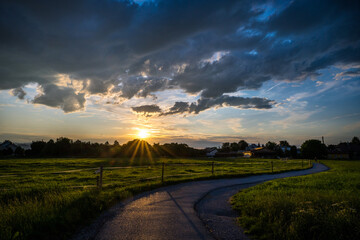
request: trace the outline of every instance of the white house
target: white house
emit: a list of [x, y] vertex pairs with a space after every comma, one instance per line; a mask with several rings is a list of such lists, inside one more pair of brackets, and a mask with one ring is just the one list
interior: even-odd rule
[[210, 148], [206, 149], [206, 156], [209, 157], [214, 157], [215, 155], [218, 151], [216, 147], [212, 147], [214, 148]]

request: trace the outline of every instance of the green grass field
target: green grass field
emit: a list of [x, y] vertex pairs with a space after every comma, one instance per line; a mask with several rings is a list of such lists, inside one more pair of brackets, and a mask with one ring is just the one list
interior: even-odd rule
[[[287, 161], [277, 160], [249, 159], [152, 159], [93, 159], [89, 158], [85, 159], [66, 158], [62, 159], [0, 159], [0, 239], [66, 239], [80, 226], [88, 223], [102, 211], [111, 206], [116, 202], [131, 196], [137, 193], [153, 189], [162, 186], [161, 179], [162, 162], [165, 162], [165, 184], [172, 184], [177, 182], [222, 177], [246, 176], [252, 174], [271, 173], [271, 165], [270, 161], [274, 161], [274, 172], [298, 169], [302, 168], [302, 160], [291, 160]], [[103, 182], [104, 186], [101, 192], [95, 188], [97, 175], [93, 172], [100, 166], [104, 166]], [[215, 176], [211, 172], [211, 161], [215, 161]], [[308, 161], [304, 162], [304, 168], [308, 166]]]
[[239, 224], [245, 228], [247, 233], [257, 239], [346, 239], [360, 239], [360, 161], [325, 161], [323, 162], [332, 169], [328, 171], [312, 175], [285, 179], [281, 179], [269, 182], [244, 190], [233, 196], [232, 200], [233, 208], [237, 210], [240, 216], [238, 219]]

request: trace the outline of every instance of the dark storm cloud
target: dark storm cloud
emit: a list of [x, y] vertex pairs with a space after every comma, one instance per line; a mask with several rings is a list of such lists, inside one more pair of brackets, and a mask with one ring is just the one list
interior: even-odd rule
[[74, 89], [65, 87], [59, 87], [52, 84], [48, 84], [43, 87], [43, 91], [44, 93], [39, 95], [34, 98], [33, 103], [38, 104], [43, 104], [51, 107], [60, 108], [65, 112], [71, 112], [80, 110], [84, 108], [85, 100], [83, 92], [79, 94], [75, 93]]
[[120, 96], [127, 99], [130, 99], [135, 96], [140, 97], [146, 97], [152, 93], [158, 91], [166, 89], [168, 82], [168, 80], [163, 78], [154, 77], [132, 76], [128, 77], [127, 75], [120, 80], [120, 86], [117, 87], [113, 89], [113, 92], [120, 92]]
[[143, 106], [133, 107], [132, 106], [132, 110], [137, 113], [145, 114], [146, 115], [150, 114], [159, 113], [161, 112], [161, 108], [159, 106], [155, 105], [141, 105]]
[[228, 106], [246, 109], [252, 108], [253, 109], [270, 109], [275, 102], [274, 101], [263, 98], [254, 97], [252, 98], [248, 98], [224, 95], [218, 98], [205, 98], [199, 99], [196, 103], [192, 103], [189, 108], [189, 112], [197, 114], [202, 111], [206, 110], [213, 107], [221, 107]]
[[275, 102], [271, 100], [263, 98], [254, 97], [252, 98], [248, 98], [224, 95], [217, 98], [202, 98], [197, 101], [192, 103], [184, 102], [177, 102], [167, 111], [161, 114], [162, 116], [170, 115], [188, 113], [192, 113], [197, 114], [205, 110], [215, 107], [222, 107], [229, 106], [244, 109], [270, 109]]
[[166, 112], [161, 115], [169, 115], [180, 114], [184, 113], [189, 112], [189, 108], [190, 106], [188, 102], [175, 102], [174, 106], [173, 106]]
[[17, 96], [18, 98], [22, 100], [25, 97], [26, 93], [22, 88], [16, 88], [11, 91], [11, 92], [13, 96]]
[[258, 71], [259, 67], [257, 64], [257, 57], [251, 56], [243, 56], [239, 59], [233, 55], [223, 57], [220, 61], [212, 63], [208, 63], [203, 66], [199, 65], [191, 66], [187, 67], [184, 72], [178, 75], [174, 79], [174, 84], [176, 84], [190, 93], [196, 93], [202, 91], [202, 97], [209, 98], [211, 97], [216, 98], [220, 97], [224, 93], [234, 92], [240, 89], [256, 89], [260, 87], [262, 82], [264, 82], [270, 79], [270, 77]]
[[245, 109], [250, 109], [248, 108], [257, 109], [270, 109], [275, 102], [271, 100], [268, 99], [255, 97], [251, 98], [247, 98], [232, 96], [223, 95], [221, 97], [213, 99], [214, 98], [206, 99], [208, 98], [199, 99], [196, 103], [192, 103], [189, 108], [189, 112], [197, 114], [200, 112], [213, 107], [217, 107], [230, 106]]
[[[35, 82], [46, 88], [56, 84], [58, 74], [68, 74], [70, 78], [82, 81], [84, 87], [81, 94], [106, 94], [110, 92], [126, 99], [151, 96], [156, 92], [172, 88], [180, 88], [191, 94], [201, 93], [201, 99], [207, 99], [207, 106], [222, 106], [226, 103], [210, 104], [227, 97], [223, 94], [240, 90], [257, 89], [268, 80], [300, 81], [312, 76], [317, 76], [319, 70], [338, 64], [358, 64], [360, 60], [360, 10], [359, 1], [313, 1], [309, 0], [281, 1], [196, 0], [152, 1], [139, 5], [131, 1], [101, 0], [57, 1], [47, 1], [43, 2], [14, 0], [5, 0], [0, 2], [0, 89], [16, 89]], [[50, 99], [49, 94], [43, 104], [56, 107], [60, 106], [51, 102], [64, 102]], [[221, 59], [211, 59], [215, 52], [227, 52]], [[173, 113], [181, 112], [185, 105], [175, 104]], [[81, 109], [69, 107], [66, 111]]]
[[213, 30], [221, 33], [225, 33], [233, 30], [237, 28], [239, 23], [244, 21], [254, 14], [248, 12], [251, 5], [250, 1], [229, 0], [220, 2], [217, 0], [172, 0], [174, 1], [163, 0], [145, 4], [139, 9], [137, 16], [130, 28], [129, 36], [132, 40], [129, 45], [137, 52], [142, 53], [161, 49], [173, 43], [178, 42], [201, 32], [208, 30]]

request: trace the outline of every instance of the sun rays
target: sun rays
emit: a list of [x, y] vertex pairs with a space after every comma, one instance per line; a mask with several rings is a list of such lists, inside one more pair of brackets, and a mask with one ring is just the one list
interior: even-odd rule
[[149, 159], [151, 164], [153, 163], [153, 159], [152, 154], [147, 142], [141, 139], [134, 139], [130, 147], [127, 152], [128, 153], [132, 152], [130, 160], [130, 164], [131, 166], [135, 158], [136, 157], [140, 157], [140, 164], [144, 158], [148, 158]]

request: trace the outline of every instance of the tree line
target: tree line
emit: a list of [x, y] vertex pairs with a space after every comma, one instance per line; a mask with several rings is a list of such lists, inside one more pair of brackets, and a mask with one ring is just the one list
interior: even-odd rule
[[[278, 157], [303, 158], [308, 158], [312, 159], [316, 158], [319, 159], [323, 159], [327, 158], [328, 151], [336, 148], [336, 145], [331, 145], [327, 146], [319, 140], [313, 139], [304, 141], [302, 144], [299, 151], [295, 145], [290, 145], [287, 140], [283, 140], [278, 143], [269, 141], [265, 144], [260, 145], [260, 143], [256, 144], [257, 149], [261, 147], [275, 152]], [[254, 146], [250, 146], [245, 140], [241, 140], [238, 142], [232, 142], [234, 143], [227, 142], [223, 143], [219, 150], [221, 152], [228, 152], [247, 151], [252, 150]], [[351, 142], [346, 142], [346, 144], [350, 144], [360, 146], [360, 142], [359, 138], [355, 136]]]
[[[198, 157], [205, 156], [207, 150], [201, 150], [193, 148], [183, 143], [164, 143], [166, 144], [155, 143], [152, 145], [145, 141], [136, 139], [128, 142], [121, 145], [116, 139], [112, 145], [108, 142], [102, 143], [97, 143], [85, 142], [78, 140], [74, 141], [65, 137], [60, 137], [55, 141], [51, 139], [48, 141], [34, 141], [30, 144], [31, 149], [25, 150], [18, 145], [14, 151], [10, 148], [4, 149], [0, 151], [0, 156], [33, 157], [149, 157]], [[333, 150], [337, 146], [333, 145], [327, 146], [318, 140], [311, 139], [305, 141], [301, 146], [300, 153], [295, 145], [290, 145], [287, 140], [283, 140], [278, 143], [269, 141], [265, 144], [251, 145], [244, 140], [237, 142], [225, 142], [218, 149], [219, 152], [228, 153], [242, 151], [248, 151], [257, 148], [264, 148], [275, 152], [278, 157], [321, 159], [326, 158], [329, 151]], [[359, 146], [360, 146], [360, 141], [358, 137], [353, 137], [352, 141], [344, 143]], [[4, 142], [12, 143], [7, 140]]]
[[[108, 142], [102, 143], [97, 143], [85, 142], [78, 140], [74, 141], [71, 139], [64, 137], [60, 137], [55, 141], [51, 139], [46, 142], [42, 140], [40, 141], [33, 141], [30, 146], [32, 149], [19, 151], [14, 156], [37, 157], [148, 157], [149, 155], [152, 157], [195, 157], [204, 155], [204, 151], [190, 147], [186, 144], [180, 143], [168, 143], [164, 144], [156, 143], [152, 145], [145, 141], [136, 139], [121, 145], [116, 139], [112, 145]], [[7, 156], [13, 152], [6, 152]]]

